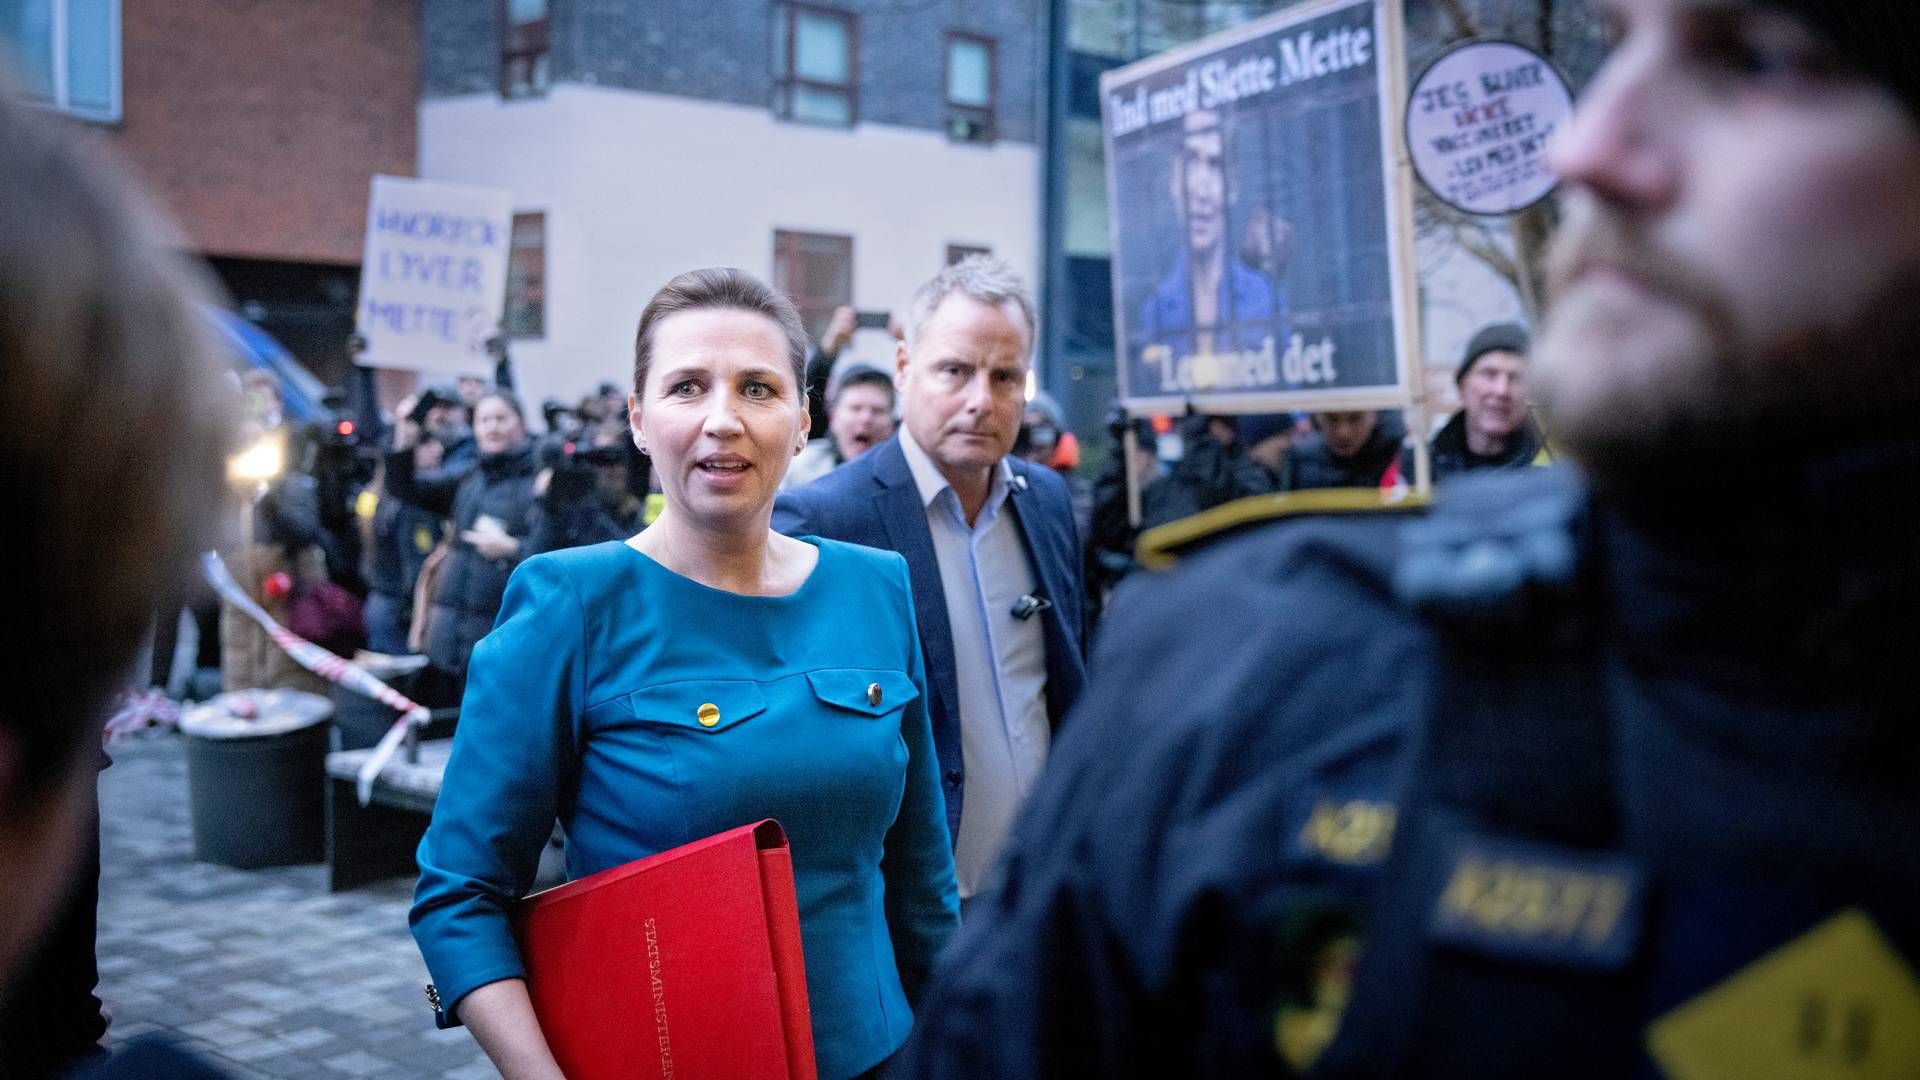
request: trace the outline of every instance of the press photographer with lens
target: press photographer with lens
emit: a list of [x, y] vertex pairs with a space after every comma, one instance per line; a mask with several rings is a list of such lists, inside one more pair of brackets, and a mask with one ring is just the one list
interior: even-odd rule
[[425, 626], [415, 626], [412, 632], [429, 658], [431, 675], [426, 697], [456, 700], [465, 680], [468, 657], [475, 643], [491, 628], [511, 572], [526, 555], [538, 465], [518, 400], [509, 392], [496, 390], [482, 395], [474, 404], [474, 446], [478, 453], [477, 465], [463, 476], [448, 475], [450, 470], [431, 476], [416, 472], [414, 451], [424, 434], [419, 407], [395, 425], [394, 449], [385, 460], [387, 491], [400, 499], [452, 520], [443, 564], [433, 576]]
[[573, 438], [551, 437], [541, 446], [542, 471], [535, 485], [536, 499], [527, 543], [530, 554], [623, 539], [644, 528], [644, 501], [649, 479], [647, 460], [634, 445], [624, 422], [608, 421]]

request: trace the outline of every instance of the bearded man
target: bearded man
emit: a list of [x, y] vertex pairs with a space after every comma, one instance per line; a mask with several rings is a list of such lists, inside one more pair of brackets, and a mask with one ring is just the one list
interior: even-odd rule
[[1138, 576], [1116, 597], [1079, 710], [1014, 835], [1000, 880], [947, 952], [898, 1075], [1665, 1077], [1920, 1076], [1920, 692], [1907, 674], [1920, 642], [1920, 188], [1920, 66], [1910, 63], [1916, 14], [1903, 0], [1598, 0], [1618, 42], [1553, 150], [1569, 194], [1535, 374], [1550, 428], [1575, 465], [1459, 478], [1426, 516], [1375, 513], [1228, 525], [1238, 533], [1191, 540], [1171, 573]]

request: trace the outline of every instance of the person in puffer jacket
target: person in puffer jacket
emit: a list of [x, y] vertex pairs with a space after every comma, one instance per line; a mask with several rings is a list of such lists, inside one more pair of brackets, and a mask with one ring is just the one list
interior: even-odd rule
[[475, 643], [491, 629], [512, 570], [526, 555], [538, 461], [527, 432], [521, 405], [511, 393], [494, 390], [475, 404], [474, 433], [479, 465], [458, 481], [426, 478], [415, 472], [412, 448], [421, 436], [419, 426], [406, 419], [396, 425], [395, 448], [385, 461], [388, 494], [453, 521], [450, 551], [434, 583], [422, 645], [442, 690], [455, 701], [463, 687], [468, 657]]

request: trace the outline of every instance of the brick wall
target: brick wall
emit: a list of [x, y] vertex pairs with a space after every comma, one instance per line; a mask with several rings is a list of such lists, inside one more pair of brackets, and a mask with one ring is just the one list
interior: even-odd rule
[[131, 0], [122, 5], [123, 121], [101, 129], [104, 138], [138, 173], [181, 225], [189, 246], [206, 254], [260, 259], [358, 264], [361, 255], [369, 180], [374, 173], [414, 175], [419, 84], [419, 18], [416, 0]]

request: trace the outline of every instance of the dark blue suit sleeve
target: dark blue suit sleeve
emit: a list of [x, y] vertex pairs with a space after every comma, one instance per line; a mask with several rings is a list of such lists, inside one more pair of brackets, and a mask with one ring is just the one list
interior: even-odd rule
[[1079, 617], [1075, 624], [1083, 664], [1087, 660], [1092, 628], [1090, 618], [1091, 605], [1087, 601], [1085, 574], [1086, 549], [1085, 540], [1079, 533], [1073, 507], [1072, 492], [1063, 481], [1060, 487], [1060, 511], [1063, 515], [1064, 526], [1070, 542], [1070, 554], [1066, 569], [1071, 581], [1070, 592], [1078, 607]]
[[815, 533], [804, 499], [798, 491], [779, 494], [775, 502], [770, 526], [776, 531], [789, 536], [809, 535]]
[[474, 647], [454, 746], [432, 822], [417, 851], [420, 874], [409, 922], [450, 1017], [465, 994], [487, 983], [525, 975], [508, 923], [507, 905], [531, 888], [541, 851], [559, 814], [561, 792], [578, 757], [577, 724], [585, 703], [585, 612], [567, 571], [551, 557], [536, 557], [522, 564], [509, 581], [496, 627]]

